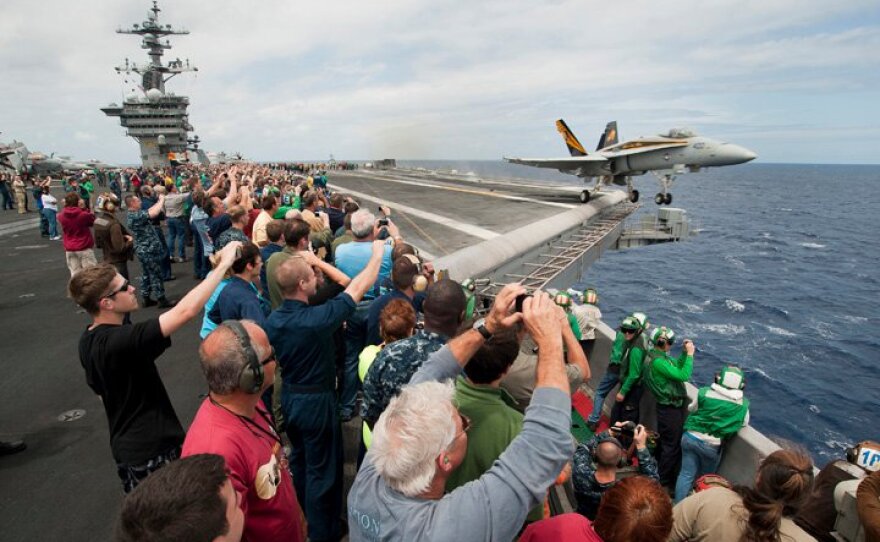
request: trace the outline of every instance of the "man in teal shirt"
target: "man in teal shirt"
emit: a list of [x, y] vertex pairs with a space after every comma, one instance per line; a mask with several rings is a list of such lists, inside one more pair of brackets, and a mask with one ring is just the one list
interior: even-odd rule
[[683, 350], [678, 359], [670, 357], [669, 352], [675, 339], [675, 334], [670, 328], [658, 327], [650, 334], [653, 348], [648, 354], [644, 370], [645, 385], [652, 391], [656, 399], [658, 437], [656, 454], [658, 458], [659, 470], [661, 484], [667, 487], [674, 487], [681, 461], [681, 439], [689, 401], [686, 392], [685, 384], [691, 377], [693, 366], [694, 343], [688, 339], [684, 341]]

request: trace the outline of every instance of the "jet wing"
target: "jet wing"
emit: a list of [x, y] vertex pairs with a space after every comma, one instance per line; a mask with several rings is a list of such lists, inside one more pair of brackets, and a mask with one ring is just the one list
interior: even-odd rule
[[602, 175], [601, 165], [607, 162], [606, 158], [602, 156], [591, 154], [592, 155], [558, 158], [512, 158], [504, 157], [504, 160], [511, 163], [549, 169], [554, 169], [567, 172], [580, 171], [596, 171], [596, 173], [584, 173], [588, 175]]
[[633, 155], [654, 151], [675, 148], [686, 147], [689, 143], [685, 141], [680, 142], [658, 143], [632, 144], [628, 143], [611, 148], [608, 148], [598, 151], [599, 154], [607, 159], [612, 159], [617, 157]]

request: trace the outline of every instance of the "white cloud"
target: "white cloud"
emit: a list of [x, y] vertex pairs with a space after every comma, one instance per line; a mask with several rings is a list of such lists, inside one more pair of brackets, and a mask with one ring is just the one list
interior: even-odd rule
[[[798, 124], [804, 138], [846, 125], [879, 126], [878, 109], [863, 91], [880, 84], [880, 26], [874, 2], [856, 0], [839, 5], [813, 0], [686, 2], [627, 1], [601, 6], [586, 1], [535, 2], [393, 1], [376, 4], [344, 1], [315, 3], [268, 0], [253, 6], [238, 2], [182, 0], [162, 3], [161, 21], [190, 29], [190, 36], [172, 37], [170, 57], [188, 58], [201, 69], [196, 75], [179, 75], [168, 84], [171, 91], [191, 96], [190, 118], [206, 149], [240, 150], [248, 157], [263, 159], [388, 156], [407, 158], [496, 158], [503, 154], [555, 154], [563, 151], [551, 122], [562, 115], [589, 141], [614, 117], [625, 135], [653, 134], [674, 124], [713, 130], [742, 137], [765, 132], [761, 126]], [[136, 37], [113, 34], [113, 29], [143, 20], [150, 3], [46, 0], [36, 8], [22, 0], [6, 0], [0, 24], [0, 129], [36, 148], [121, 162], [135, 162], [138, 149], [113, 119], [104, 117], [98, 108], [123, 96], [125, 84], [111, 69], [126, 59], [145, 60]], [[783, 142], [763, 139], [755, 150], [765, 159], [790, 159]], [[837, 115], [816, 115], [800, 106], [813, 96], [839, 106]], [[880, 143], [880, 128], [866, 129], [863, 141]]]

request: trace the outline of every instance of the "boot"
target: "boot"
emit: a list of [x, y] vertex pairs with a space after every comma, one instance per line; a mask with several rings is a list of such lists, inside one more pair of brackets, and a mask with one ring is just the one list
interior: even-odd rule
[[143, 300], [143, 307], [149, 307], [157, 305], [157, 302], [148, 297], [144, 297]]
[[24, 441], [0, 441], [0, 455], [10, 455], [22, 451], [26, 449], [26, 445]]
[[162, 309], [166, 308], [170, 308], [174, 307], [177, 303], [176, 301], [169, 301], [166, 297], [162, 296], [158, 301], [158, 308]]

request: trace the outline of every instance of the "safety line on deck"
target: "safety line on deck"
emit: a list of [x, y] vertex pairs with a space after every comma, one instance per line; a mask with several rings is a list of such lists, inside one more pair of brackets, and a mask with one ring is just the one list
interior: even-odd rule
[[386, 199], [372, 196], [364, 193], [351, 190], [345, 187], [333, 184], [328, 184], [333, 189], [355, 197], [381, 204], [385, 204], [390, 207], [420, 218], [431, 221], [481, 239], [485, 240], [494, 239], [501, 234], [470, 224], [461, 222], [457, 220], [412, 207], [390, 201]]
[[433, 183], [395, 178], [383, 175], [374, 177], [373, 179], [409, 185], [434, 188], [459, 192], [504, 199], [515, 201], [519, 201], [536, 204], [541, 204], [569, 209], [577, 207], [576, 205], [557, 202], [545, 201], [538, 199], [528, 197], [497, 193], [489, 191], [470, 189], [468, 188], [434, 184]]

